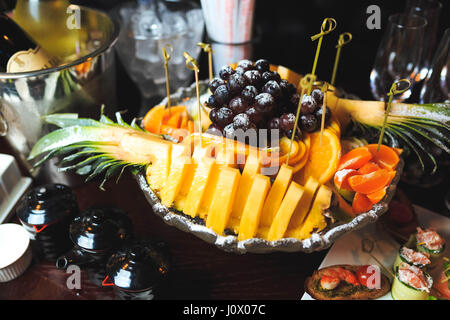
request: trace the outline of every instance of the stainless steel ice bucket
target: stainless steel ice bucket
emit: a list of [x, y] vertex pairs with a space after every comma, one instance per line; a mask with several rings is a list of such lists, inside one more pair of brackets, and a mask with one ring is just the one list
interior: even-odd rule
[[[27, 159], [30, 151], [37, 140], [52, 129], [49, 125], [43, 123], [41, 117], [48, 114], [76, 112], [83, 116], [98, 117], [101, 105], [105, 105], [106, 114], [112, 114], [116, 109], [115, 53], [113, 49], [119, 33], [119, 26], [105, 13], [85, 7], [80, 7], [81, 27], [86, 31], [82, 40], [86, 54], [74, 61], [56, 68], [20, 73], [0, 73], [0, 133], [14, 152], [17, 158], [27, 170], [30, 170], [32, 176], [36, 177], [40, 172], [31, 170], [32, 164]], [[66, 182], [55, 176], [53, 181]], [[49, 170], [48, 167], [40, 170], [46, 170], [55, 175], [55, 171]]]

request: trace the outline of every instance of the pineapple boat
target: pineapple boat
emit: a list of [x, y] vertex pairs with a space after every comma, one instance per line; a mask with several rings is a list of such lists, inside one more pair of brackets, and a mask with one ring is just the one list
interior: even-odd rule
[[[121, 174], [127, 166], [133, 168], [139, 185], [155, 211], [165, 222], [192, 233], [224, 250], [241, 253], [249, 252], [264, 253], [274, 251], [299, 251], [310, 252], [327, 248], [341, 235], [374, 221], [387, 210], [403, 165], [401, 157], [404, 148], [416, 153], [422, 163], [435, 163], [433, 156], [427, 152], [426, 143], [430, 142], [449, 153], [449, 106], [444, 104], [424, 105], [393, 104], [387, 122], [384, 145], [369, 144], [363, 139], [341, 138], [341, 134], [347, 132], [376, 132], [381, 129], [385, 115], [383, 102], [350, 100], [338, 97], [334, 88], [324, 93], [317, 89], [301, 98], [301, 104], [305, 109], [298, 132], [292, 130], [292, 105], [299, 103], [301, 87], [292, 85], [299, 83], [302, 77], [289, 69], [270, 65], [265, 60], [254, 63], [245, 60], [237, 65], [225, 67], [219, 80], [214, 79], [204, 88], [202, 97], [207, 96], [206, 106], [196, 113], [194, 108], [183, 106], [195, 100], [194, 87], [181, 89], [183, 93], [172, 95], [172, 107], [156, 106], [150, 110], [140, 127], [134, 120], [131, 124], [125, 123], [118, 113], [116, 123], [102, 114], [99, 120], [78, 118], [76, 114], [57, 114], [46, 116], [45, 121], [61, 127], [38, 140], [29, 157], [37, 160], [37, 166], [52, 157], [62, 158], [60, 171], [73, 170], [87, 177], [87, 182], [104, 173], [104, 181]], [[280, 129], [279, 144], [277, 148], [270, 146], [262, 148], [228, 138], [228, 133], [238, 129], [258, 131], [265, 128]], [[203, 133], [195, 129], [195, 123], [201, 117], [202, 128], [210, 130]], [[257, 79], [257, 73], [247, 71], [259, 71], [260, 75], [269, 72], [265, 80]], [[264, 93], [277, 97], [267, 104], [268, 96], [257, 97]], [[243, 84], [242, 78], [233, 74], [248, 75]], [[286, 99], [278, 98], [277, 87]], [[256, 107], [259, 114], [248, 110]], [[246, 88], [254, 84], [256, 91]], [[232, 89], [227, 95], [223, 87]], [[269, 111], [263, 109], [271, 103]], [[289, 108], [288, 100], [294, 100]], [[231, 78], [237, 83], [229, 84]]]

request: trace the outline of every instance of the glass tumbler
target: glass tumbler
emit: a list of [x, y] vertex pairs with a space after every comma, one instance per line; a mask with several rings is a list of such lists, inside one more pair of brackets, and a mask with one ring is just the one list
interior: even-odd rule
[[409, 98], [411, 94], [412, 88], [415, 82], [420, 80], [419, 69], [423, 48], [425, 29], [427, 25], [426, 19], [417, 15], [401, 14], [396, 14], [389, 17], [389, 21], [381, 42], [378, 49], [373, 68], [370, 75], [370, 83], [373, 96], [378, 100], [384, 101], [389, 90], [393, 82], [402, 79], [407, 79], [411, 81], [411, 88], [402, 94], [395, 97], [395, 101], [403, 101]]

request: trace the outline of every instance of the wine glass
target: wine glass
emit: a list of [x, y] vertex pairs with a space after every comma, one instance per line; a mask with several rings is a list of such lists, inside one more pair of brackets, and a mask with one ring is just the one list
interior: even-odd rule
[[419, 69], [420, 80], [424, 80], [429, 70], [433, 56], [433, 49], [435, 49], [436, 40], [439, 23], [439, 18], [442, 7], [442, 4], [436, 0], [407, 0], [406, 3], [405, 13], [418, 15], [426, 19], [427, 19], [427, 25], [425, 29], [425, 36], [423, 44], [423, 51]]
[[428, 103], [450, 101], [450, 59], [450, 27], [445, 32], [432, 61], [431, 67], [429, 71], [421, 92], [420, 99], [421, 103]]
[[417, 15], [403, 14], [396, 14], [389, 17], [387, 27], [379, 46], [373, 68], [370, 75], [370, 83], [373, 96], [378, 100], [386, 101], [386, 94], [389, 90], [393, 82], [402, 79], [408, 79], [411, 83], [411, 88], [402, 94], [395, 97], [395, 101], [404, 101], [410, 97], [413, 85], [420, 78], [418, 73], [423, 50], [424, 34], [427, 23], [426, 19]]

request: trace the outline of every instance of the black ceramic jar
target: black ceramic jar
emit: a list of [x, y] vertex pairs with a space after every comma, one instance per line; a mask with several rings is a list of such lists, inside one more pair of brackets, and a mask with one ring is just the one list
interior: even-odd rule
[[57, 257], [71, 248], [72, 243], [69, 237], [69, 226], [71, 221], [79, 212], [76, 196], [70, 188], [61, 184], [49, 184], [41, 186], [35, 187], [23, 196], [16, 210], [16, 213], [20, 221], [28, 232], [32, 241], [34, 253], [37, 256], [53, 261], [57, 259]]
[[65, 269], [70, 265], [76, 265], [88, 272], [89, 279], [96, 285], [101, 286], [103, 280], [106, 274], [106, 263], [110, 256], [120, 248], [132, 239], [133, 233], [132, 223], [127, 214], [122, 209], [107, 207], [86, 209], [79, 216], [75, 217], [70, 225], [70, 229], [69, 236], [73, 243], [73, 249], [57, 259], [56, 264], [57, 268], [61, 269]]
[[109, 258], [107, 265], [107, 275], [103, 282], [103, 286], [113, 286], [117, 298], [123, 300], [150, 300], [157, 299], [161, 288], [168, 277], [170, 266], [170, 260], [167, 248], [164, 243], [156, 243], [146, 240], [135, 241], [130, 245], [118, 251]]

